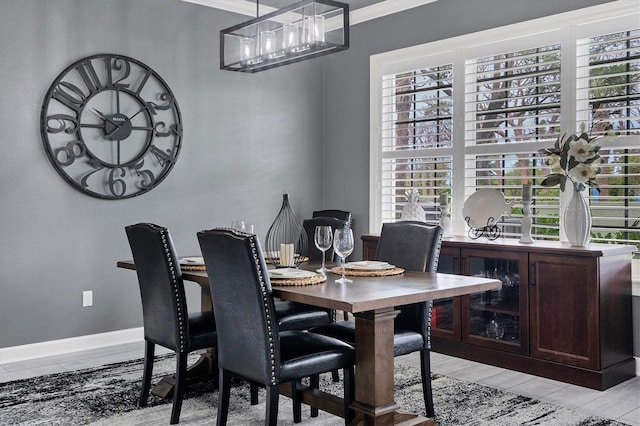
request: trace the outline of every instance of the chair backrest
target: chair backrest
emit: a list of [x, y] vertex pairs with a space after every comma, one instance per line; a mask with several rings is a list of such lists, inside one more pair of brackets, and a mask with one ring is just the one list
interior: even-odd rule
[[[436, 272], [438, 263], [441, 243], [442, 229], [439, 225], [434, 226], [418, 221], [401, 221], [393, 223], [384, 223], [381, 232], [376, 253], [376, 260], [386, 261], [407, 270], [430, 272]], [[431, 302], [401, 306], [400, 313], [395, 320], [395, 326], [420, 332], [423, 336], [425, 348], [430, 347], [430, 324]]]
[[168, 229], [154, 224], [146, 223], [139, 223], [125, 228], [136, 267], [142, 302], [143, 320], [145, 339], [180, 352], [184, 352], [188, 344], [188, 315], [182, 274], [171, 237]]
[[218, 338], [218, 361], [219, 367], [263, 384], [278, 384], [280, 364], [279, 337], [270, 281], [259, 241], [256, 236], [229, 229], [211, 229], [197, 234], [209, 278]]
[[376, 253], [376, 260], [386, 261], [407, 270], [433, 272], [437, 270], [441, 241], [442, 228], [438, 225], [429, 225], [425, 222], [413, 221], [401, 221], [392, 223], [384, 223], [379, 240]]
[[324, 210], [315, 211], [311, 214], [313, 218], [320, 217], [331, 217], [343, 220], [348, 222], [348, 223], [352, 228], [352, 214], [351, 212], [335, 209], [326, 209]]
[[[308, 240], [308, 247], [306, 255], [308, 256], [310, 260], [322, 260], [322, 253], [316, 246], [314, 240], [315, 230], [316, 226], [331, 226], [334, 233], [336, 229], [343, 228], [348, 221], [332, 217], [315, 217], [311, 219], [307, 219], [303, 221], [303, 226], [307, 234]], [[331, 248], [326, 251], [326, 260], [331, 261], [334, 257], [333, 245]]]

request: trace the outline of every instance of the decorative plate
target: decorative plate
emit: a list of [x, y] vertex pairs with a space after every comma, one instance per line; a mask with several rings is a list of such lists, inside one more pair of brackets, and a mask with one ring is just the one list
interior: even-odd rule
[[181, 265], [190, 265], [199, 266], [204, 265], [204, 261], [203, 257], [183, 257], [179, 259], [180, 266]]
[[269, 277], [273, 279], [295, 279], [308, 278], [312, 277], [316, 275], [316, 273], [312, 271], [308, 271], [294, 268], [279, 268], [275, 269], [269, 269]]
[[485, 188], [477, 191], [467, 198], [462, 209], [462, 214], [466, 221], [468, 217], [468, 225], [472, 228], [482, 228], [492, 226], [496, 224], [504, 213], [509, 211], [512, 203], [507, 203], [503, 193], [494, 189]]
[[355, 262], [349, 262], [345, 264], [345, 268], [355, 270], [380, 270], [391, 269], [395, 268], [395, 266], [383, 261], [359, 261]]

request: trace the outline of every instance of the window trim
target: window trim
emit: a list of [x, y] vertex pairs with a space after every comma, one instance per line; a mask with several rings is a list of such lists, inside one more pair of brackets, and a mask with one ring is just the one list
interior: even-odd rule
[[[451, 59], [455, 69], [464, 69], [466, 57], [482, 56], [490, 45], [490, 54], [496, 53], [496, 45], [503, 44], [506, 51], [513, 48], [514, 40], [518, 41], [518, 50], [522, 45], [523, 40], [530, 40], [538, 46], [550, 39], [562, 43], [563, 61], [569, 58], [568, 71], [562, 73], [562, 98], [573, 99], [576, 88], [575, 65], [575, 40], [588, 36], [593, 30], [594, 26], [603, 33], [617, 31], [624, 27], [631, 29], [636, 28], [640, 12], [636, 0], [619, 0], [613, 2], [469, 34], [377, 54], [370, 57], [370, 145], [369, 232], [378, 232], [382, 225], [382, 198], [381, 194], [382, 172], [382, 104], [383, 90], [381, 83], [384, 75], [406, 71], [432, 65], [441, 65]], [[453, 205], [462, 206], [464, 202], [464, 166], [458, 162], [464, 161], [465, 143], [454, 143], [452, 150]], [[464, 90], [454, 89], [453, 103], [454, 107], [453, 141], [465, 141], [465, 112], [458, 110], [465, 105]], [[563, 127], [562, 132], [573, 132], [572, 123], [576, 122], [575, 106], [571, 103], [561, 111]], [[453, 214], [451, 229], [454, 235], [465, 236], [465, 224], [461, 215]], [[453, 87], [465, 88], [464, 76], [455, 75]], [[559, 238], [564, 239], [563, 230]]]

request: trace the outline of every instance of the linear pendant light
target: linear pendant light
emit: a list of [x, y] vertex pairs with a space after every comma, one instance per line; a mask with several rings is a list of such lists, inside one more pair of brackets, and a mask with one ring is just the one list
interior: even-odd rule
[[[331, 0], [303, 0], [294, 4], [232, 27], [220, 31], [220, 68], [226, 70], [253, 73], [347, 49], [349, 48], [349, 5]], [[256, 3], [259, 16], [259, 0]]]

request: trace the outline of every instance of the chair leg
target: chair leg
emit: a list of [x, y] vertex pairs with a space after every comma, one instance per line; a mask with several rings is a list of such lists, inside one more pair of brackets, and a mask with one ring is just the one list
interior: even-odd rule
[[267, 402], [265, 424], [267, 426], [276, 426], [277, 424], [278, 409], [279, 393], [279, 385], [266, 385]]
[[[313, 389], [319, 389], [319, 384], [320, 380], [319, 375], [318, 376], [317, 374], [310, 377], [310, 387]], [[311, 410], [310, 408], [311, 413], [311, 417], [318, 417], [318, 415], [319, 411], [317, 407], [311, 406]], [[337, 374], [337, 370], [332, 371]]]
[[426, 413], [427, 417], [434, 417], [435, 413], [433, 400], [432, 389], [431, 375], [430, 366], [430, 349], [424, 349], [420, 351], [421, 369], [422, 382], [423, 390], [423, 394], [425, 403]]
[[301, 423], [301, 410], [302, 406], [301, 397], [300, 380], [294, 380], [291, 382], [292, 392], [293, 418], [293, 423]]
[[231, 381], [231, 376], [230, 372], [223, 370], [225, 369], [219, 368], [219, 388], [217, 420], [217, 426], [226, 426], [228, 414], [229, 406], [230, 395]]
[[352, 403], [355, 399], [355, 379], [354, 381], [355, 372], [354, 365], [343, 369], [343, 383], [344, 381], [343, 388], [344, 410], [345, 425], [350, 424], [353, 419], [355, 415], [354, 411], [350, 407]]
[[155, 344], [145, 340], [145, 353], [143, 374], [142, 383], [142, 388], [139, 400], [138, 407], [143, 407], [147, 406], [147, 400], [150, 389], [153, 368], [155, 348]]
[[253, 405], [257, 405], [258, 403], [258, 384], [253, 381], [250, 381], [250, 404]]
[[185, 391], [186, 381], [187, 359], [187, 353], [178, 353], [176, 357], [177, 358], [176, 375], [173, 393], [173, 406], [172, 408], [170, 424], [175, 424], [179, 423], [180, 412]]

